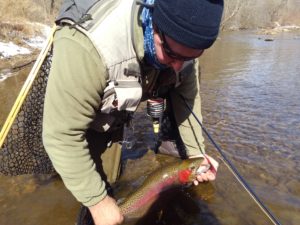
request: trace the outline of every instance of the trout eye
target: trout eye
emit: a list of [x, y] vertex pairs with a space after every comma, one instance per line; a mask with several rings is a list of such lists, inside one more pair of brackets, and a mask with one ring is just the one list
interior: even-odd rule
[[196, 168], [193, 164], [191, 167], [190, 165], [190, 169], [193, 170]]

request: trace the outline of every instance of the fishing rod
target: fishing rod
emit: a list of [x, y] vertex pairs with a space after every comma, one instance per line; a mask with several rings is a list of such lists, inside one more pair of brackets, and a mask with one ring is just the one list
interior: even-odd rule
[[202, 129], [211, 142], [220, 154], [225, 164], [243, 187], [262, 210], [271, 221], [272, 223], [278, 225], [282, 225], [279, 221], [267, 207], [259, 198], [255, 193], [253, 190], [242, 176], [238, 171], [231, 161], [228, 159], [223, 151], [214, 140], [210, 134], [208, 132], [202, 123], [199, 119], [195, 114], [190, 106], [182, 95], [178, 93], [178, 94], [184, 102], [187, 107]]

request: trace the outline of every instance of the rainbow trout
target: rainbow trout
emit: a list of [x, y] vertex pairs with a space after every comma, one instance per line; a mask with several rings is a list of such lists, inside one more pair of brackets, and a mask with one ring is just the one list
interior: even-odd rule
[[[134, 192], [127, 196], [119, 205], [121, 211], [125, 218], [125, 223], [128, 219], [132, 219], [143, 216], [150, 208], [153, 204], [159, 197], [162, 192], [177, 186], [184, 185], [191, 183], [194, 179], [196, 175], [209, 169], [209, 166], [204, 167], [200, 166], [204, 158], [194, 158], [172, 163], [151, 173], [143, 183], [141, 187]], [[94, 225], [92, 217], [87, 207], [82, 206], [78, 216], [77, 225]]]
[[199, 170], [199, 168], [203, 168], [203, 166], [200, 166], [204, 158], [195, 158], [191, 159], [184, 160], [170, 164], [153, 172], [149, 176], [144, 182], [142, 186], [125, 198], [123, 202], [119, 204], [121, 211], [125, 217], [125, 219], [137, 217], [145, 213], [158, 198], [161, 193], [171, 188], [176, 186], [185, 185], [191, 183], [195, 178], [196, 174], [206, 171], [209, 167]]

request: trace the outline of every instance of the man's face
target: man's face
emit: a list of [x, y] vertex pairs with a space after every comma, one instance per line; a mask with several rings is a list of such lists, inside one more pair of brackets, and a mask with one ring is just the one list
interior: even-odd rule
[[205, 50], [199, 49], [193, 49], [185, 46], [175, 41], [169, 37], [165, 35], [157, 29], [154, 29], [154, 42], [156, 53], [157, 58], [160, 63], [171, 67], [176, 71], [180, 71], [184, 62], [193, 59], [200, 57], [204, 51]]

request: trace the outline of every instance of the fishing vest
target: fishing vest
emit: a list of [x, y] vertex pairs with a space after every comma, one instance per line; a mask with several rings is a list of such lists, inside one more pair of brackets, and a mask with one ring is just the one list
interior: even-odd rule
[[[101, 132], [112, 130], [113, 127], [118, 128], [123, 125], [130, 116], [137, 108], [142, 96], [142, 88], [140, 83], [141, 77], [141, 71], [139, 62], [133, 44], [133, 37], [132, 6], [136, 4], [134, 0], [99, 0], [101, 1], [86, 0], [88, 4], [84, 5], [84, 1], [72, 0], [67, 0], [63, 6], [61, 13], [58, 18], [57, 24], [66, 23], [74, 27], [86, 35], [91, 41], [98, 52], [101, 59], [106, 67], [108, 75], [107, 85], [102, 96], [102, 102], [95, 119], [91, 126], [94, 129]], [[84, 10], [81, 6], [87, 8], [86, 12]]]

